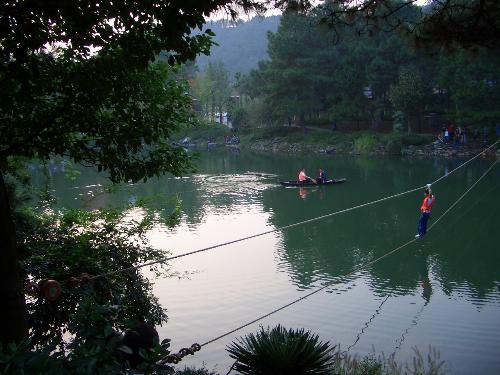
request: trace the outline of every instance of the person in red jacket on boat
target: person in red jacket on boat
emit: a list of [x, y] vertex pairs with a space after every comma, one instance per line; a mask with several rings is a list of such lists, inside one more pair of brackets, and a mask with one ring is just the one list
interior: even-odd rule
[[430, 216], [431, 210], [433, 205], [435, 201], [435, 197], [432, 193], [431, 184], [427, 184], [427, 186], [424, 192], [425, 196], [420, 209], [422, 213], [418, 223], [418, 234], [414, 237], [418, 238], [422, 238], [426, 234], [427, 230], [427, 222]]
[[315, 183], [315, 180], [314, 180], [308, 176], [307, 176], [305, 172], [305, 168], [301, 168], [301, 169], [298, 175], [298, 180], [300, 183], [304, 183], [313, 182]]

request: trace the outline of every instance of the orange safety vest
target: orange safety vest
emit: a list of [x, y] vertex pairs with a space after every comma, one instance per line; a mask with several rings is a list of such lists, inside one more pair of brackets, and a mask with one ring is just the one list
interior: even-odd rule
[[420, 209], [421, 209], [422, 212], [431, 212], [432, 206], [435, 200], [435, 198], [432, 194], [432, 196], [427, 196], [424, 198]]

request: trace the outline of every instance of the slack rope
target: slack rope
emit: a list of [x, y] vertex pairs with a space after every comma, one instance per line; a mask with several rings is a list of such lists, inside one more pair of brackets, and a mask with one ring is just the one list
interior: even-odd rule
[[382, 301], [377, 308], [370, 318], [364, 325], [360, 331], [356, 336], [355, 341], [347, 347], [347, 349], [340, 353], [339, 354], [343, 357], [345, 358], [351, 349], [358, 343], [365, 331], [369, 327], [371, 323], [380, 313], [383, 306], [388, 299], [389, 299], [390, 295], [387, 295], [385, 299], [382, 300]]

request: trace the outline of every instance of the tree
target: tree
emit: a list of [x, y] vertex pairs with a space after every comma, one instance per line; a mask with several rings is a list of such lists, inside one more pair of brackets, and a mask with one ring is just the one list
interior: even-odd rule
[[367, 82], [371, 90], [372, 98], [370, 107], [373, 113], [373, 117], [374, 125], [382, 121], [386, 113], [392, 109], [389, 95], [390, 85], [398, 80], [398, 70], [400, 66], [405, 66], [418, 60], [417, 56], [408, 49], [398, 35], [391, 35], [381, 34], [366, 41], [366, 42], [374, 45], [370, 54], [369, 62], [366, 66], [366, 74]]
[[188, 121], [189, 100], [184, 88], [167, 75], [165, 68], [149, 65], [161, 51], [168, 51], [169, 64], [191, 60], [200, 52], [208, 53], [211, 43], [209, 30], [202, 34], [191, 36], [191, 28], [203, 26], [205, 16], [222, 7], [235, 16], [237, 7], [260, 7], [247, 0], [174, 1], [143, 1], [128, 3], [83, 0], [77, 3], [62, 3], [6, 1], [0, 7], [0, 236], [5, 241], [0, 253], [0, 298], [5, 302], [0, 314], [1, 325], [0, 342], [18, 341], [27, 336], [26, 310], [12, 215], [3, 176], [12, 156], [47, 158], [53, 155], [62, 155], [107, 171], [113, 181], [136, 181], [169, 172], [177, 175], [189, 167], [189, 158], [181, 149], [171, 146], [168, 137], [175, 128]]
[[219, 114], [219, 122], [222, 123], [223, 114], [224, 110], [227, 110], [227, 106], [229, 102], [231, 94], [231, 86], [229, 80], [229, 72], [225, 68], [223, 62], [219, 60], [213, 63], [209, 61], [207, 68], [206, 73], [212, 83], [211, 87], [211, 91], [212, 99], [214, 107], [218, 110]]
[[315, 114], [327, 107], [327, 99], [326, 94], [332, 83], [331, 72], [336, 66], [336, 51], [333, 51], [331, 42], [328, 38], [328, 34], [321, 33], [314, 24], [314, 17], [303, 14], [296, 14], [292, 12], [286, 12], [283, 17], [276, 33], [268, 33], [269, 44], [268, 49], [269, 59], [259, 63], [258, 68], [252, 71], [244, 85], [247, 92], [251, 97], [260, 95], [268, 105], [272, 116], [282, 123], [285, 119], [296, 116], [302, 124], [307, 116]]
[[360, 122], [366, 118], [366, 109], [368, 106], [368, 99], [364, 94], [364, 88], [367, 84], [365, 61], [370, 59], [366, 57], [370, 50], [362, 43], [354, 43], [346, 45], [344, 44], [337, 46], [338, 52], [338, 68], [333, 71], [332, 81], [334, 82], [338, 100], [333, 105], [331, 109], [336, 118], [342, 118], [355, 121], [357, 125], [357, 129], [360, 130]]
[[[354, 21], [348, 24], [338, 25], [333, 34], [331, 29], [323, 27], [321, 23], [334, 9], [341, 10], [334, 0], [315, 7], [285, 12], [277, 31], [269, 34], [269, 58], [259, 63], [257, 68], [238, 81], [238, 90], [252, 98], [259, 98], [266, 106], [267, 116], [282, 123], [289, 117], [296, 116], [303, 121], [319, 119], [320, 124], [335, 119], [358, 124], [358, 128], [365, 127], [370, 123], [375, 128], [386, 125], [394, 109], [404, 111], [411, 126], [418, 117], [421, 126], [424, 112], [429, 110], [441, 116], [471, 124], [486, 121], [490, 123], [498, 121], [498, 112], [494, 103], [499, 93], [498, 64], [499, 48], [479, 48], [473, 53], [457, 46], [451, 51], [441, 48], [417, 49], [398, 33], [386, 33], [374, 27], [370, 35], [356, 33], [356, 27], [365, 27], [362, 19], [354, 17]], [[409, 96], [399, 95], [398, 105], [405, 108], [394, 108], [395, 101], [390, 100], [391, 85], [396, 99], [399, 74], [402, 70], [415, 72], [420, 76], [422, 93], [408, 93]], [[422, 16], [420, 7], [405, 3], [402, 8], [390, 16], [395, 23], [404, 15], [405, 19], [414, 23]], [[419, 108], [403, 105], [402, 101], [421, 94], [426, 100], [432, 96], [432, 101], [418, 102]]]
[[193, 83], [194, 94], [205, 109], [205, 115], [214, 116], [216, 111], [219, 111], [220, 121], [222, 123], [223, 110], [227, 110], [227, 105], [231, 95], [231, 86], [229, 80], [229, 72], [226, 70], [222, 61], [219, 60], [215, 62], [209, 61], [204, 71], [197, 75]]
[[[363, 0], [354, 2], [349, 0], [330, 0], [323, 3], [328, 11], [319, 22], [329, 25], [336, 32], [347, 25], [352, 27], [357, 34], [372, 35], [378, 31], [389, 32], [400, 32], [412, 40], [417, 46], [426, 47], [433, 46], [449, 48], [456, 46], [467, 48], [488, 47], [498, 46], [500, 42], [500, 4], [495, 0], [434, 0], [422, 7], [415, 7], [417, 0]], [[303, 0], [299, 1], [285, 1], [285, 3], [299, 4], [300, 10], [306, 10], [311, 8], [312, 1]], [[419, 11], [417, 18], [413, 10]]]
[[391, 86], [390, 95], [389, 93], [390, 99], [395, 108], [406, 114], [408, 124], [407, 129], [408, 133], [411, 133], [412, 129], [411, 124], [411, 118], [419, 114], [422, 109], [424, 108], [425, 100], [428, 94], [428, 88], [424, 83], [423, 79], [419, 72], [416, 68], [409, 67], [401, 70], [397, 84]]
[[447, 111], [449, 118], [461, 124], [476, 124], [480, 125], [496, 123], [500, 114], [497, 104], [500, 97], [500, 88], [499, 81], [500, 73], [499, 62], [500, 54], [498, 49], [491, 49], [487, 51], [482, 50], [473, 55], [468, 54], [463, 50], [459, 50], [455, 55], [444, 55], [439, 58], [436, 85], [439, 89], [440, 95], [444, 100], [443, 106]]

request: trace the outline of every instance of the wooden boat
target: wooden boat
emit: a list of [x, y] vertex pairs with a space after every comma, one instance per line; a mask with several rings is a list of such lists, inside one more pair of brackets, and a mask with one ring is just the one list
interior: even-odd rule
[[347, 181], [347, 179], [345, 178], [341, 178], [339, 179], [334, 179], [325, 181], [327, 182], [319, 183], [310, 182], [288, 181], [280, 181], [280, 185], [287, 187], [313, 187], [317, 186], [330, 185], [343, 183]]

